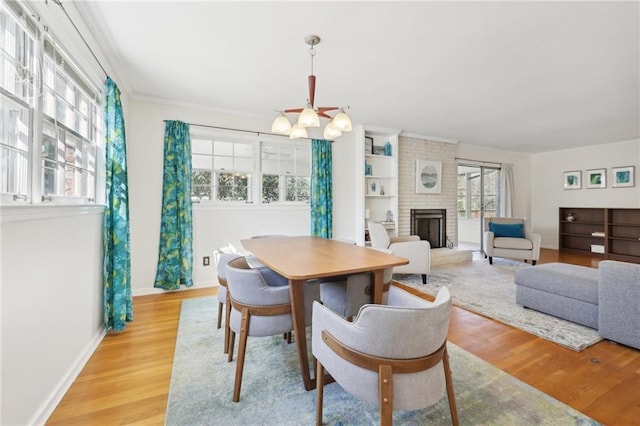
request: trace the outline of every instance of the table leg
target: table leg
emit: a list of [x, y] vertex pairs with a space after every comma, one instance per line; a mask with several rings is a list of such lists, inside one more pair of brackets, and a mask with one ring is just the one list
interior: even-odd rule
[[308, 358], [305, 322], [304, 291], [305, 280], [289, 280], [290, 298], [295, 339], [304, 386], [307, 391], [311, 390], [315, 388], [315, 380], [311, 380]]
[[381, 304], [382, 302], [384, 272], [384, 269], [373, 270], [374, 278], [374, 283], [373, 304]]

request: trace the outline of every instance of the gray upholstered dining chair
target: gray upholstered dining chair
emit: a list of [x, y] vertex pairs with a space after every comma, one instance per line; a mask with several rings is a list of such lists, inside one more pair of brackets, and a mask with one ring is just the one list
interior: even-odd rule
[[[323, 305], [327, 307], [336, 313], [349, 320], [355, 317], [361, 307], [366, 304], [372, 303], [373, 293], [373, 274], [369, 273], [361, 273], [320, 280], [320, 299]], [[393, 268], [387, 268], [384, 270], [383, 283], [384, 286], [382, 304], [386, 303], [389, 287], [392, 280]]]
[[293, 325], [288, 286], [269, 286], [258, 270], [250, 268], [244, 257], [233, 260], [227, 264], [227, 283], [230, 296], [231, 313], [230, 320], [230, 337], [228, 357], [228, 361], [232, 362], [235, 343], [235, 335], [240, 334], [233, 397], [233, 402], [239, 402], [247, 342], [249, 336], [265, 337], [283, 334], [289, 332], [293, 329]]
[[379, 406], [381, 425], [392, 425], [392, 409], [413, 410], [433, 406], [447, 393], [453, 425], [458, 425], [458, 419], [453, 386], [446, 345], [451, 308], [451, 297], [447, 288], [443, 287], [438, 293], [434, 302], [429, 302], [392, 285], [388, 297], [388, 305], [364, 305], [353, 322], [348, 322], [320, 303], [313, 303], [312, 350], [317, 362], [316, 425], [322, 425], [324, 375], [325, 369], [345, 391], [362, 400]]
[[393, 274], [420, 274], [424, 285], [427, 281], [427, 277], [430, 272], [431, 266], [431, 247], [429, 242], [425, 240], [421, 240], [419, 236], [414, 235], [395, 237], [390, 237], [387, 231], [382, 224], [374, 222], [368, 222], [368, 227], [372, 248], [384, 249], [395, 255], [409, 259], [409, 264], [394, 267]]
[[226, 271], [228, 262], [242, 256], [236, 253], [229, 253], [222, 250], [224, 249], [216, 249], [214, 252], [214, 260], [217, 270], [217, 277], [219, 284], [217, 296], [218, 302], [217, 330], [221, 328], [222, 323], [223, 305], [224, 307], [225, 320], [224, 325], [224, 353], [228, 353], [229, 339], [229, 324], [231, 308], [229, 301], [229, 293], [227, 290], [227, 284]]

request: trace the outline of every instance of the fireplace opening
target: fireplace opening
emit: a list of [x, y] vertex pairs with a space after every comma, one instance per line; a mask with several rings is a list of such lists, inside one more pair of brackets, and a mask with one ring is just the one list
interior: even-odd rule
[[410, 234], [420, 236], [420, 239], [429, 241], [431, 248], [437, 248], [446, 247], [446, 209], [410, 209]]

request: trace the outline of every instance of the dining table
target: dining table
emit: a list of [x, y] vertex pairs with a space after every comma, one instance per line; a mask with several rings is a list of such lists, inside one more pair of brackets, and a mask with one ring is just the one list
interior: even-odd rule
[[298, 356], [304, 387], [307, 391], [316, 388], [316, 379], [311, 377], [308, 354], [305, 323], [304, 284], [310, 280], [367, 272], [373, 273], [373, 303], [380, 304], [382, 300], [384, 270], [391, 267], [408, 264], [408, 259], [382, 251], [341, 241], [311, 236], [278, 236], [274, 237], [241, 239], [242, 246], [266, 266], [288, 279], [293, 326]]

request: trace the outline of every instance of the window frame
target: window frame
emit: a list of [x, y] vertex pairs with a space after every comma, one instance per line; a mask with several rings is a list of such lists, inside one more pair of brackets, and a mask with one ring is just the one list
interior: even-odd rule
[[[308, 206], [310, 201], [285, 201], [286, 194], [285, 175], [278, 174], [278, 191], [280, 199], [278, 201], [264, 202], [262, 198], [263, 184], [263, 176], [275, 174], [263, 170], [262, 148], [264, 144], [283, 146], [291, 146], [296, 153], [295, 147], [300, 146], [300, 141], [290, 141], [282, 137], [257, 133], [218, 129], [203, 126], [191, 125], [190, 132], [192, 151], [192, 202], [196, 205], [212, 207], [264, 206]], [[252, 171], [238, 169], [230, 170], [217, 168], [215, 162], [215, 155], [213, 144], [215, 140], [252, 145]], [[220, 172], [237, 173], [245, 173], [250, 174], [250, 181], [248, 185], [249, 199], [242, 201], [226, 201], [218, 199], [218, 189], [215, 183]], [[210, 199], [197, 198], [193, 191], [204, 186], [194, 182], [195, 174], [199, 172], [210, 172]], [[194, 166], [198, 161], [194, 161], [194, 156], [201, 156], [208, 155], [212, 157], [210, 169]], [[211, 154], [207, 154], [202, 150], [194, 150], [194, 141], [212, 141]], [[308, 163], [309, 175], [294, 173], [287, 175], [308, 177], [310, 187], [311, 159], [310, 142], [308, 150], [309, 156]]]
[[[104, 153], [104, 89], [89, 78], [84, 70], [92, 70], [80, 54], [77, 59], [72, 57], [47, 24], [33, 11], [25, 5], [14, 2], [3, 2], [0, 9], [7, 18], [7, 25], [2, 27], [2, 40], [8, 40], [10, 25], [20, 27], [25, 34], [22, 38], [30, 37], [32, 45], [22, 42], [22, 52], [12, 52], [5, 50], [5, 45], [0, 46], [3, 61], [16, 62], [18, 57], [26, 58], [28, 52], [31, 56], [24, 60], [33, 66], [30, 70], [30, 88], [22, 90], [28, 94], [21, 99], [3, 86], [13, 84], [11, 71], [0, 83], [0, 95], [20, 105], [25, 105], [29, 112], [26, 172], [21, 179], [26, 177], [27, 183], [26, 193], [3, 192], [4, 188], [0, 186], [0, 202], [4, 205], [18, 205], [26, 207], [36, 205], [76, 205], [93, 206], [104, 202], [104, 162], [101, 157]], [[64, 63], [65, 69], [60, 72], [70, 82], [77, 100], [73, 110], [75, 120], [86, 110], [82, 121], [84, 129], [76, 125], [72, 128], [45, 113], [45, 62], [55, 63], [57, 55]], [[61, 130], [69, 140], [76, 139], [73, 161], [60, 161], [56, 158], [55, 164], [68, 171], [59, 173], [61, 190], [51, 194], [46, 188], [45, 177], [50, 158], [42, 154], [45, 147], [45, 130], [53, 128], [56, 150]], [[60, 98], [54, 92], [53, 101], [56, 116]], [[54, 81], [58, 78], [58, 67], [53, 67]], [[0, 148], [6, 147], [4, 134]]]

